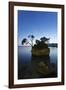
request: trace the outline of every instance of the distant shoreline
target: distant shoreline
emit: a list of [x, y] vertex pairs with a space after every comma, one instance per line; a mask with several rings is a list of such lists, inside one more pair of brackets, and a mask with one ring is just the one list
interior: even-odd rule
[[48, 47], [58, 47], [58, 44], [56, 43], [52, 43], [48, 44]]
[[[56, 43], [50, 43], [49, 42], [48, 47], [58, 47], [58, 44]], [[21, 45], [19, 46], [18, 44], [18, 47], [30, 47], [32, 46], [27, 46]]]

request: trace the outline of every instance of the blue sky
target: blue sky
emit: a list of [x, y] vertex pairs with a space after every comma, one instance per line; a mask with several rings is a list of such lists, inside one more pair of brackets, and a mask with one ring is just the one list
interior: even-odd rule
[[[52, 12], [38, 11], [28, 11], [18, 10], [18, 45], [21, 45], [21, 40], [22, 42], [23, 38], [27, 38], [29, 34], [30, 35], [34, 35], [35, 37], [35, 39], [41, 39], [39, 38], [46, 36], [44, 37], [50, 38], [50, 43], [56, 43], [57, 41], [57, 12]], [[35, 43], [35, 40], [34, 41]]]

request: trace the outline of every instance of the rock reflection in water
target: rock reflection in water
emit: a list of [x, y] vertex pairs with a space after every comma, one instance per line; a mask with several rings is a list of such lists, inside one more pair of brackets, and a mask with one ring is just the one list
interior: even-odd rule
[[40, 78], [46, 78], [53, 77], [57, 77], [57, 72], [56, 65], [54, 63], [50, 63], [50, 56], [32, 56], [32, 66], [34, 67]]
[[57, 62], [58, 58], [57, 60], [57, 48], [50, 48], [50, 52], [49, 56], [33, 56], [31, 52], [31, 47], [18, 47], [18, 79], [26, 79], [41, 78], [47, 78], [52, 77], [50, 78], [57, 77], [57, 64], [58, 66]]
[[40, 78], [47, 78], [52, 77], [50, 78], [55, 77], [57, 77], [57, 73], [56, 66], [55, 64], [50, 62], [50, 57], [48, 56], [33, 56], [32, 54], [31, 61], [31, 62], [27, 64], [21, 64], [21, 66], [19, 62], [19, 66], [18, 70], [19, 68], [18, 73], [19, 73], [18, 77], [19, 75], [18, 79], [27, 79]]

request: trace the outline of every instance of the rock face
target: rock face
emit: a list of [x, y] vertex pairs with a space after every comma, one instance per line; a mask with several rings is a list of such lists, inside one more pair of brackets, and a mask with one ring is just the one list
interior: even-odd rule
[[49, 55], [50, 51], [50, 49], [48, 47], [48, 43], [46, 42], [50, 39], [48, 39], [44, 37], [39, 40], [36, 40], [36, 44], [34, 44], [34, 46], [32, 48], [32, 55], [39, 56], [45, 56]]
[[44, 56], [49, 55], [50, 51], [50, 49], [49, 48], [37, 49], [32, 48], [32, 55], [39, 56]]

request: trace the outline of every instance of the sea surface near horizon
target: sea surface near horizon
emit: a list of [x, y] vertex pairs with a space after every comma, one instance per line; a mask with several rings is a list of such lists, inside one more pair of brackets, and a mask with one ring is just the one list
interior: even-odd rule
[[18, 46], [18, 79], [25, 79], [40, 78], [47, 78], [52, 77], [50, 78], [57, 77], [57, 47], [48, 47], [50, 48], [50, 52], [49, 56], [45, 57], [44, 56], [42, 57], [36, 57], [32, 56], [31, 49], [33, 49], [29, 46]]

